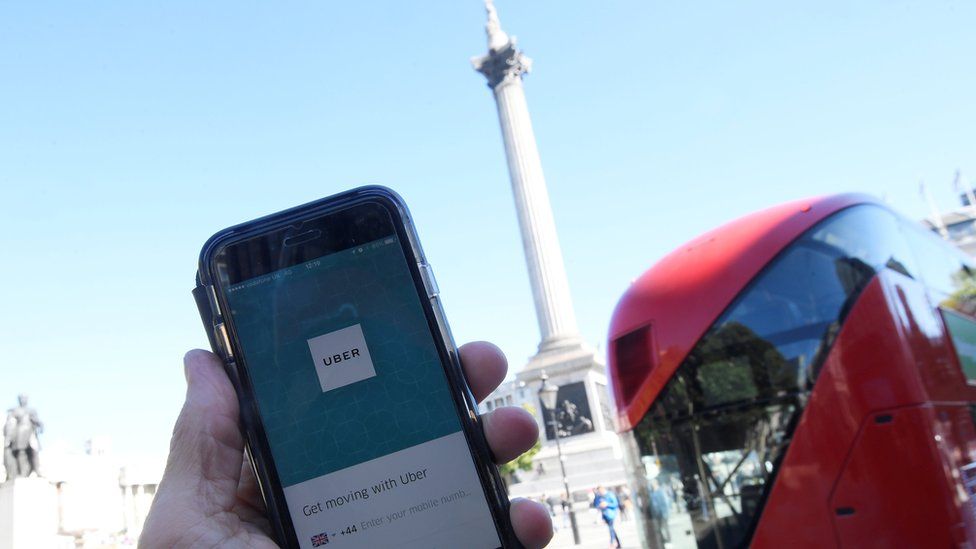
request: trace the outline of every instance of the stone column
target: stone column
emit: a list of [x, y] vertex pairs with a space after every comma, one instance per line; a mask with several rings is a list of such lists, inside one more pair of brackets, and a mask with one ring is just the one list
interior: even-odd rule
[[[577, 492], [596, 483], [611, 485], [623, 484], [626, 478], [619, 456], [619, 445], [601, 416], [600, 402], [606, 391], [596, 386], [597, 381], [606, 386], [606, 370], [593, 349], [583, 343], [578, 330], [540, 158], [523, 87], [523, 75], [530, 70], [531, 60], [516, 48], [516, 40], [502, 31], [492, 0], [486, 0], [488, 53], [472, 59], [473, 68], [485, 76], [495, 98], [541, 338], [538, 351], [516, 375], [516, 380], [529, 393], [523, 397], [537, 410], [536, 416], [542, 430], [542, 409], [537, 396], [542, 372], [548, 376], [548, 382], [571, 393], [581, 414], [587, 408], [594, 428], [588, 432], [577, 425], [576, 433], [561, 439], [561, 449], [565, 459], [571, 492]], [[537, 496], [543, 493], [557, 493], [563, 490], [555, 443], [547, 438], [535, 461], [552, 465], [541, 474], [530, 473], [524, 480], [509, 487], [513, 496]], [[583, 383], [584, 395], [569, 387], [576, 383]], [[518, 389], [506, 384], [499, 395]]]
[[539, 352], [581, 344], [571, 301], [568, 284], [542, 168], [522, 83], [522, 75], [530, 70], [531, 60], [515, 47], [516, 41], [501, 30], [494, 7], [489, 0], [487, 29], [489, 48], [489, 54], [471, 60], [476, 69], [486, 76], [495, 96], [522, 239], [541, 337]]

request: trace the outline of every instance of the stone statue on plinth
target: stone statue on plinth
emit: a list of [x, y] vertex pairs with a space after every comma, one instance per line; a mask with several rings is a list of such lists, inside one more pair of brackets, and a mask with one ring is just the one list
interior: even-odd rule
[[39, 476], [39, 452], [40, 448], [39, 435], [43, 431], [43, 426], [39, 419], [36, 411], [28, 406], [28, 398], [26, 394], [20, 394], [18, 398], [18, 406], [9, 410], [3, 426], [4, 448], [3, 458], [8, 480], [13, 478], [28, 477], [33, 473]]
[[560, 431], [560, 437], [567, 437], [587, 433], [594, 430], [592, 421], [580, 411], [579, 406], [567, 399], [563, 401], [558, 410], [557, 415], [557, 421]]

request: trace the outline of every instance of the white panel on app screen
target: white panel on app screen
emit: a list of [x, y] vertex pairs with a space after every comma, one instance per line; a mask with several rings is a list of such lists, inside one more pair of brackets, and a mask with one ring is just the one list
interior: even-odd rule
[[360, 323], [348, 327], [312, 338], [307, 341], [323, 393], [335, 389], [376, 376], [376, 374]]

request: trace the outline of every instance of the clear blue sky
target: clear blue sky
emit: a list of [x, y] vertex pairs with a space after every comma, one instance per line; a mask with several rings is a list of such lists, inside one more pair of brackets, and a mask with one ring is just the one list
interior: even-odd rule
[[[459, 342], [481, 337], [501, 344], [517, 369], [534, 350], [538, 337], [493, 100], [467, 59], [485, 50], [483, 7], [477, 0], [432, 2], [0, 2], [0, 247], [4, 251], [0, 298], [0, 405], [13, 406], [17, 391], [28, 391], [48, 426], [45, 443], [77, 445], [92, 435], [108, 434], [122, 455], [162, 454], [183, 394], [181, 358], [186, 349], [207, 344], [189, 293], [200, 245], [211, 233], [228, 225], [368, 182], [397, 188], [411, 204]], [[927, 214], [916, 187], [924, 177], [944, 209], [955, 203], [950, 183], [955, 168], [976, 177], [976, 72], [973, 67], [976, 4], [961, 1], [763, 2], [587, 2], [498, 0], [502, 24], [536, 63], [526, 87], [583, 336], [601, 347], [612, 308], [629, 281], [671, 249], [706, 229], [761, 207], [804, 196], [847, 191], [872, 192], [914, 218]]]

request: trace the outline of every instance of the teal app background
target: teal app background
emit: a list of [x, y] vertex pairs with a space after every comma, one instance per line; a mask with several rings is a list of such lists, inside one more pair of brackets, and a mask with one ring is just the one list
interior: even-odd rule
[[[253, 279], [229, 288], [227, 296], [239, 340], [255, 390], [260, 416], [265, 428], [280, 479], [286, 487], [461, 430], [443, 369], [403, 253], [395, 239], [388, 238]], [[360, 323], [377, 376], [323, 393], [316, 373], [307, 339]]]

